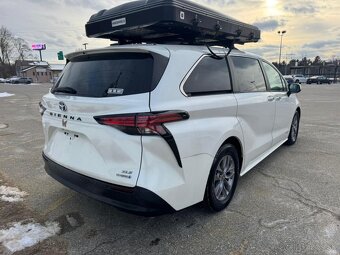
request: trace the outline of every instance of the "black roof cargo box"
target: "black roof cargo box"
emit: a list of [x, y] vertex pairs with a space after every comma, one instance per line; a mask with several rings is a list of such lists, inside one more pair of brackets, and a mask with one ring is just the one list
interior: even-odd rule
[[105, 38], [113, 41], [117, 41], [121, 44], [146, 42], [147, 43], [170, 43], [193, 44], [205, 44], [227, 46], [235, 43], [242, 44], [250, 42], [257, 42], [260, 38], [260, 31], [257, 27], [240, 22], [227, 16], [186, 0], [142, 0], [126, 3], [108, 10], [103, 10], [92, 16], [86, 25], [86, 32], [88, 37], [97, 38]]

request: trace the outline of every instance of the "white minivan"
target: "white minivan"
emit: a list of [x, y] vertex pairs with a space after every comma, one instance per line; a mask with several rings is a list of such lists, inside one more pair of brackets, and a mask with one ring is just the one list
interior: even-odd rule
[[284, 143], [292, 146], [297, 140], [301, 110], [296, 94], [301, 91], [298, 84], [288, 85], [277, 69], [269, 62], [257, 56], [236, 49], [230, 50], [218, 47], [180, 45], [134, 44], [111, 46], [106, 48], [74, 53], [67, 56], [68, 62], [59, 80], [47, 95], [43, 97], [40, 105], [45, 138], [43, 154], [46, 172], [65, 186], [126, 211], [146, 215], [155, 215], [179, 210], [203, 201], [216, 212], [224, 209], [232, 199], [239, 177], [245, 174]]

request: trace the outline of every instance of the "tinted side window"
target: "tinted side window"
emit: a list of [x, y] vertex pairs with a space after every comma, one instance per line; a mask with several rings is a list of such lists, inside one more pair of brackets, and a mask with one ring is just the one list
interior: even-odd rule
[[185, 84], [183, 88], [185, 92], [188, 96], [194, 96], [211, 94], [218, 93], [224, 93], [232, 91], [231, 87], [230, 76], [228, 67], [227, 63], [225, 59], [220, 60], [214, 59], [210, 57], [205, 57], [198, 64], [190, 75]]
[[272, 66], [265, 62], [262, 62], [269, 82], [270, 87], [272, 91], [285, 91], [285, 87], [283, 83], [282, 84], [281, 76]]
[[250, 58], [240, 57], [231, 57], [234, 67], [235, 75], [235, 79], [238, 84], [240, 92], [261, 92], [266, 91], [265, 79], [264, 78], [263, 73], [258, 60]]

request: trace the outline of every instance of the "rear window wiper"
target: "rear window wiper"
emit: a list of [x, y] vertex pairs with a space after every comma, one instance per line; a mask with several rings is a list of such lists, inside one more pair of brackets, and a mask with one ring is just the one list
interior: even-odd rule
[[53, 88], [52, 93], [59, 93], [57, 92], [61, 93], [72, 94], [77, 94], [77, 91], [74, 89], [70, 87], [59, 87], [54, 89]]

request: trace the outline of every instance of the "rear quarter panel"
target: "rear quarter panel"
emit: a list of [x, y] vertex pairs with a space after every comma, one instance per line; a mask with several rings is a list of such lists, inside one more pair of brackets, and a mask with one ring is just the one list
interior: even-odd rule
[[183, 167], [179, 167], [173, 154], [168, 145], [160, 138], [143, 137], [143, 156], [140, 176], [137, 185], [151, 190], [155, 192], [177, 210], [179, 210], [203, 200], [206, 184], [215, 155], [225, 140], [230, 137], [236, 137], [242, 142], [242, 132], [236, 117], [237, 103], [234, 94], [228, 94], [192, 97], [187, 97], [180, 92], [180, 85], [188, 72], [202, 54], [195, 54], [191, 51], [179, 50], [171, 53], [171, 57], [166, 71], [160, 83], [155, 90], [151, 93], [150, 104], [151, 111], [159, 111], [178, 110], [187, 111], [191, 117], [187, 120], [170, 123], [165, 125], [175, 139], [180, 155]]

